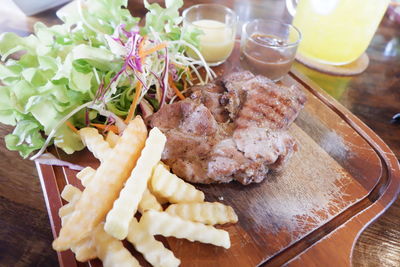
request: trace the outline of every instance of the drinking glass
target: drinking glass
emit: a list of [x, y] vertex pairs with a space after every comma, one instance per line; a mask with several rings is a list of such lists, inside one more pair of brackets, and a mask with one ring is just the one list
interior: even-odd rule
[[294, 16], [293, 25], [302, 31], [303, 39], [299, 47], [299, 53], [303, 56], [321, 63], [336, 65], [343, 65], [354, 61], [362, 55], [367, 48], [373, 36], [376, 31], [389, 3], [389, 0], [294, 0], [299, 3], [295, 10], [293, 0], [286, 0], [288, 11]]

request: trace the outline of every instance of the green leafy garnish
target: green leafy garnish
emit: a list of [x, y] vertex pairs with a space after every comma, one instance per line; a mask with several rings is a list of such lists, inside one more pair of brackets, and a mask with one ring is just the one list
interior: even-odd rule
[[[178, 13], [183, 4], [183, 0], [165, 0], [165, 9], [156, 3], [150, 4], [145, 0], [144, 5], [148, 9], [145, 26], [139, 29], [139, 18], [133, 17], [127, 9], [127, 0], [79, 0], [71, 3], [57, 13], [63, 23], [49, 27], [40, 22], [35, 25], [33, 35], [21, 37], [13, 33], [4, 33], [0, 35], [0, 122], [6, 124], [15, 126], [13, 132], [6, 136], [5, 141], [8, 149], [19, 151], [22, 157], [28, 157], [31, 153], [44, 148], [51, 143], [69, 153], [80, 150], [84, 147], [78, 135], [64, 123], [67, 121], [78, 128], [86, 126], [92, 121], [99, 123], [116, 123], [120, 128], [134, 100], [138, 82], [143, 83], [142, 92], [138, 99], [137, 105], [145, 104], [147, 115], [149, 111], [157, 110], [168, 99], [173, 102], [173, 92], [169, 91], [168, 85], [169, 69], [176, 68], [180, 74], [192, 72], [199, 63], [189, 58], [184, 54], [186, 46], [196, 47], [199, 33], [195, 30], [186, 33], [182, 29], [182, 18]], [[168, 46], [143, 57], [139, 52], [139, 45], [145, 50], [168, 41]], [[206, 63], [201, 63], [210, 74]]]

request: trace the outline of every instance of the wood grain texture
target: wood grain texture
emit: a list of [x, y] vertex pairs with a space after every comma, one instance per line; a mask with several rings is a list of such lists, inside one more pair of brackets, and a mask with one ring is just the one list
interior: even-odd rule
[[[207, 200], [216, 201], [222, 196], [224, 202], [234, 207], [240, 219], [238, 224], [222, 228], [229, 231], [232, 239], [232, 247], [228, 250], [172, 238], [167, 239], [169, 245], [177, 256], [182, 260], [182, 266], [252, 266], [257, 265], [267, 259], [272, 266], [277, 266], [289, 260], [308, 248], [322, 238], [331, 236], [328, 234], [350, 218], [355, 214], [352, 210], [359, 212], [366, 207], [373, 206], [367, 197], [364, 205], [358, 208], [361, 199], [369, 192], [345, 170], [306, 133], [294, 124], [290, 131], [294, 137], [302, 143], [302, 148], [292, 159], [289, 165], [283, 172], [274, 174], [261, 184], [254, 184], [245, 188], [236, 182], [225, 185], [196, 185], [206, 192]], [[55, 221], [54, 227], [56, 234], [60, 227], [57, 216], [57, 210], [61, 205], [59, 194], [66, 181], [78, 185], [74, 171], [62, 172], [60, 167], [41, 166], [41, 176], [46, 184], [45, 192], [52, 200], [48, 202], [49, 212]], [[335, 258], [338, 263], [349, 263], [352, 244], [358, 232], [341, 226], [338, 231], [349, 231], [344, 235], [339, 235], [340, 242], [335, 239], [333, 243], [334, 251], [321, 248], [319, 244], [324, 244], [324, 240], [317, 244], [323, 253], [336, 253], [342, 256]], [[89, 160], [94, 158], [86, 151], [74, 155], [73, 162], [77, 163], [84, 159]], [[370, 219], [369, 215], [364, 219], [359, 221], [353, 218], [361, 228]], [[69, 252], [63, 252], [58, 255], [65, 261], [70, 260]], [[284, 253], [277, 261], [271, 255]], [[380, 205], [377, 210], [372, 212], [373, 216], [385, 207]], [[319, 259], [315, 254], [319, 262], [326, 262], [326, 255]], [[379, 178], [372, 173], [371, 179]], [[334, 216], [344, 211], [344, 215]], [[311, 260], [306, 258], [306, 263]], [[397, 166], [397, 175], [399, 171]]]
[[[0, 232], [0, 266], [53, 266], [58, 265], [56, 255], [51, 249], [52, 236], [40, 186], [33, 163], [21, 160], [17, 154], [5, 150], [3, 138], [0, 143], [0, 153], [2, 161], [0, 161], [0, 176], [1, 182], [0, 197], [0, 228], [5, 230]], [[396, 154], [400, 158], [400, 126], [389, 122], [394, 113], [400, 112], [400, 60], [389, 59], [382, 60], [381, 56], [370, 48], [368, 52], [371, 60], [370, 66], [361, 76], [346, 78], [318, 75], [311, 75], [307, 70], [301, 69], [324, 89], [334, 96], [351, 111], [358, 116], [370, 127], [380, 135]], [[400, 218], [400, 200], [397, 200], [386, 213], [364, 231], [360, 237], [355, 248], [353, 259], [354, 266], [398, 266], [400, 262], [400, 229], [398, 225]], [[21, 35], [28, 35], [32, 28], [34, 22], [40, 20], [50, 25], [57, 21], [52, 10], [31, 18], [26, 18], [13, 8], [9, 0], [2, 0], [0, 14], [0, 32], [13, 31]], [[245, 1], [228, 1], [217, 2], [233, 7], [243, 20], [255, 17], [289, 17], [284, 8], [284, 1], [263, 1], [259, 0]], [[398, 37], [400, 27], [387, 20], [380, 27], [379, 32], [390, 40], [390, 36]], [[144, 11], [140, 0], [130, 1], [131, 9], [136, 16], [141, 16]], [[0, 129], [2, 138], [9, 132], [11, 128], [1, 125]], [[198, 2], [185, 0], [187, 6]], [[33, 222], [33, 226], [28, 227], [28, 223]], [[42, 251], [36, 247], [43, 247]]]
[[[375, 37], [367, 52], [370, 58], [370, 64], [366, 71], [359, 76], [351, 77], [336, 77], [318, 73], [299, 64], [295, 64], [295, 68], [305, 74], [357, 116], [380, 136], [394, 152], [399, 160], [400, 157], [400, 124], [394, 124], [390, 122], [392, 116], [400, 111], [400, 54], [396, 57], [384, 57], [382, 52], [385, 48], [375, 43], [383, 37], [387, 46], [390, 41], [400, 36], [400, 26], [392, 21], [385, 17], [379, 28]], [[355, 247], [352, 262], [354, 266], [400, 266], [400, 260], [400, 228], [397, 224], [400, 220], [400, 198], [398, 198], [385, 214], [367, 228], [360, 236]], [[398, 45], [392, 49], [400, 49]]]
[[30, 266], [33, 264], [37, 266], [52, 266], [57, 265], [56, 252], [49, 250], [53, 237], [51, 231], [49, 220], [44, 203], [42, 191], [35, 167], [33, 162], [21, 159], [17, 153], [8, 151], [5, 146], [3, 137], [13, 129], [2, 125], [0, 128], [0, 134], [1, 138], [0, 145], [0, 239], [0, 266]]
[[36, 209], [13, 202], [4, 197], [0, 197], [0, 215], [1, 219], [0, 238], [0, 266], [32, 266], [33, 263], [36, 266], [53, 266], [57, 265], [57, 259], [54, 252], [49, 249], [52, 238], [51, 231], [48, 226], [49, 224], [47, 214], [41, 210]]
[[398, 243], [399, 227], [399, 221], [398, 217], [400, 213], [400, 209], [399, 200], [389, 208], [384, 215], [366, 229], [360, 237], [354, 250], [353, 257], [354, 266], [359, 266], [363, 267], [372, 266], [387, 266], [394, 267], [399, 266], [400, 247]]
[[[272, 173], [264, 182], [244, 187], [237, 183], [206, 185], [196, 185], [205, 192], [208, 201], [221, 200], [234, 208], [240, 219], [236, 225], [221, 226], [230, 233], [232, 246], [229, 250], [173, 238], [166, 238], [167, 244], [181, 260], [183, 266], [253, 266], [263, 264], [271, 266], [279, 266], [288, 262], [291, 266], [312, 266], [317, 263], [350, 266], [353, 245], [360, 231], [389, 205], [400, 188], [400, 168], [394, 155], [381, 139], [345, 108], [336, 102], [302, 74], [294, 71], [282, 81], [285, 85], [297, 84], [308, 94], [308, 101], [296, 123], [290, 127], [290, 132], [296, 139], [300, 148], [282, 172]], [[57, 210], [62, 206], [59, 193], [67, 182], [79, 186], [79, 182], [75, 176], [75, 172], [64, 168], [40, 165], [40, 178], [44, 185], [43, 189], [48, 199], [46, 203], [52, 222], [53, 233], [57, 236], [60, 226]], [[86, 150], [67, 157], [71, 162], [80, 164], [84, 161], [94, 167], [98, 163]], [[238, 45], [227, 63], [216, 69], [217, 73], [229, 73], [238, 63]], [[67, 266], [71, 259], [70, 251], [58, 253], [61, 263]], [[67, 156], [59, 153], [60, 157], [65, 160]]]

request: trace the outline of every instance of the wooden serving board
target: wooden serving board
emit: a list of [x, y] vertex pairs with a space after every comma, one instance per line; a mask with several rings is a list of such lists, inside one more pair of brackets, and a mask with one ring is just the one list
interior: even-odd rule
[[[292, 266], [350, 266], [352, 249], [359, 234], [369, 223], [375, 219], [391, 204], [398, 194], [400, 186], [400, 168], [396, 157], [383, 141], [370, 129], [351, 113], [300, 73], [293, 70], [281, 83], [288, 85], [298, 84], [307, 94], [308, 101], [304, 109], [289, 130], [299, 143], [299, 149], [282, 172], [271, 174], [263, 183], [244, 186], [237, 183], [205, 185], [195, 185], [205, 192], [207, 201], [220, 201], [232, 206], [238, 214], [239, 220], [238, 224], [219, 227], [230, 232], [232, 247], [227, 250], [209, 245], [172, 238], [165, 238], [164, 242], [182, 262], [181, 266], [201, 267], [206, 266], [257, 266], [261, 265], [278, 266], [285, 264]], [[80, 183], [75, 177], [76, 172], [67, 168], [37, 164], [38, 169], [54, 236], [57, 236], [60, 229], [60, 220], [57, 214], [59, 208], [64, 204], [60, 197], [60, 193], [65, 185], [69, 183], [81, 187]], [[97, 167], [98, 163], [88, 151], [83, 151], [70, 156], [58, 154], [62, 158], [81, 165]], [[58, 254], [60, 266], [102, 266], [98, 260], [87, 263], [77, 263], [71, 251], [66, 251]], [[238, 53], [234, 53], [230, 60], [216, 71], [220, 74], [232, 71], [238, 62]], [[128, 243], [129, 248], [145, 267], [149, 265]]]

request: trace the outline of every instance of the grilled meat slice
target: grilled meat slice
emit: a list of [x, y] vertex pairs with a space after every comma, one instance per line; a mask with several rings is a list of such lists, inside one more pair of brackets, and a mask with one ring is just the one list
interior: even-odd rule
[[268, 129], [256, 127], [252, 127], [244, 129], [236, 129], [233, 134], [233, 139], [236, 145], [237, 149], [243, 153], [245, 157], [250, 159], [253, 161], [261, 161], [269, 166], [270, 169], [278, 169], [281, 167], [297, 148], [295, 140], [285, 131], [271, 131]]
[[217, 81], [218, 82], [212, 82], [203, 86], [194, 86], [190, 89], [191, 93], [190, 98], [194, 100], [197, 100], [203, 103], [210, 111], [218, 123], [223, 123], [229, 121], [229, 116], [227, 111], [223, 105], [221, 105], [221, 98], [224, 94], [225, 90], [221, 82]]
[[202, 104], [195, 100], [187, 99], [182, 101], [165, 106], [158, 112], [150, 117], [149, 127], [157, 127], [167, 136], [167, 142], [162, 155], [162, 160], [172, 168], [175, 174], [188, 180], [195, 182], [201, 182], [207, 175], [207, 161], [210, 152], [214, 144], [219, 128], [217, 123], [209, 110]]
[[225, 107], [229, 114], [230, 119], [233, 120], [236, 118], [237, 114], [240, 110], [242, 105], [245, 102], [247, 86], [246, 89], [242, 89], [240, 85], [247, 82], [249, 80], [254, 78], [253, 74], [247, 71], [244, 72], [239, 72], [233, 73], [222, 79], [222, 82], [226, 90], [225, 94], [221, 98], [221, 102]]
[[151, 117], [150, 118], [150, 127], [158, 127], [163, 131], [165, 130], [176, 129], [182, 132], [182, 133], [205, 137], [209, 136], [213, 136], [218, 129], [218, 125], [210, 111], [203, 105], [188, 99], [168, 105], [166, 105], [162, 108], [162, 112], [158, 112]]
[[[236, 72], [229, 74], [222, 78], [222, 81], [228, 92], [233, 91], [243, 91], [241, 90], [247, 91], [249, 88], [243, 84], [256, 77], [251, 72], [247, 71], [242, 71], [240, 72]], [[262, 76], [257, 76], [260, 77], [264, 77]], [[264, 79], [268, 80], [267, 78]]]
[[235, 180], [243, 184], [248, 184], [252, 182], [261, 182], [266, 176], [268, 172], [268, 166], [261, 160], [252, 160], [248, 158], [239, 150], [238, 151], [235, 141], [231, 138], [230, 138], [219, 141], [213, 148], [210, 155], [207, 167], [207, 178], [212, 182], [219, 182], [217, 183], [228, 182]]
[[[227, 93], [223, 96], [230, 99], [229, 103], [240, 103], [235, 105], [236, 109], [230, 113], [239, 116], [232, 116], [236, 121], [238, 128], [244, 128], [256, 125], [274, 130], [286, 129], [294, 120], [306, 102], [306, 98], [303, 92], [296, 86], [287, 87], [277, 85], [269, 79], [263, 76], [254, 76], [249, 71], [232, 73], [223, 79], [224, 86], [227, 88]], [[234, 94], [230, 92], [235, 92]]]
[[258, 81], [249, 81], [246, 83], [251, 83], [252, 89], [246, 92], [246, 100], [235, 121], [238, 128], [246, 128], [254, 126], [263, 128], [267, 128], [271, 130], [286, 130], [288, 127], [295, 119], [304, 105], [306, 99], [303, 93], [298, 87], [294, 86], [289, 87], [279, 86]]
[[210, 183], [214, 182], [223, 183], [235, 180], [247, 185], [252, 182], [260, 182], [266, 177], [269, 170], [278, 170], [282, 168], [297, 148], [295, 140], [287, 132], [287, 128], [293, 122], [304, 105], [306, 98], [303, 92], [296, 87], [279, 86], [263, 76], [255, 76], [249, 72], [239, 72], [226, 76], [221, 80], [202, 86], [195, 86], [191, 88], [190, 98], [170, 105], [166, 105], [150, 118], [150, 127], [159, 127], [167, 135], [167, 143], [161, 159], [171, 166], [173, 172], [179, 176], [189, 181], [199, 183]]

